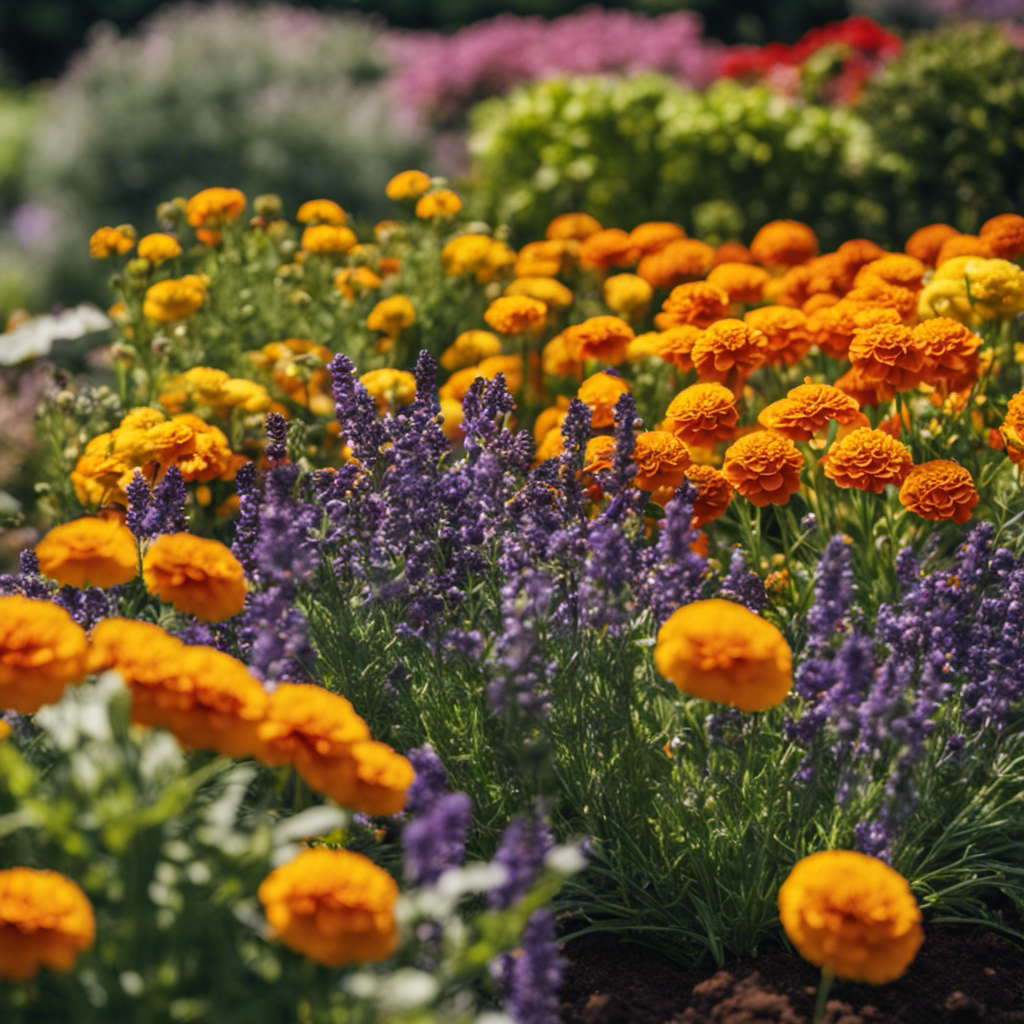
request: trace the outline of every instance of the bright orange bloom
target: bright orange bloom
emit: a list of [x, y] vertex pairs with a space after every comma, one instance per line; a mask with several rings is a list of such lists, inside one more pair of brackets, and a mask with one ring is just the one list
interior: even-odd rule
[[98, 229], [91, 235], [89, 243], [89, 253], [92, 258], [102, 259], [115, 255], [127, 255], [135, 245], [136, 237], [135, 229], [130, 225], [122, 225], [118, 227], [105, 226]]
[[767, 362], [781, 361], [788, 366], [794, 365], [805, 356], [810, 346], [810, 339], [807, 332], [807, 316], [800, 310], [778, 305], [770, 305], [748, 311], [743, 318], [745, 323], [764, 334], [767, 340]]
[[589, 477], [601, 471], [608, 471], [612, 469], [616, 445], [615, 437], [606, 435], [597, 435], [590, 438], [585, 448], [583, 474]]
[[75, 883], [57, 872], [17, 867], [0, 871], [0, 979], [14, 983], [28, 981], [44, 966], [63, 972], [73, 969], [79, 953], [91, 947], [95, 938], [95, 916], [89, 900]]
[[860, 411], [855, 399], [832, 385], [811, 383], [809, 377], [804, 384], [791, 389], [786, 398], [767, 406], [760, 415], [758, 422], [767, 429], [791, 440], [803, 442], [807, 441], [833, 421], [846, 425], [867, 425], [867, 420]]
[[649, 305], [653, 294], [652, 286], [638, 275], [625, 273], [611, 276], [604, 281], [602, 293], [605, 303], [615, 312], [635, 317], [643, 313]]
[[714, 264], [714, 250], [709, 245], [696, 239], [680, 238], [653, 252], [649, 252], [641, 258], [635, 272], [655, 288], [670, 288], [683, 282], [696, 281], [705, 277]]
[[714, 252], [713, 265], [717, 266], [726, 263], [733, 263], [754, 264], [754, 259], [748, 248], [741, 243], [735, 242], [727, 242], [718, 246]]
[[556, 279], [548, 277], [520, 277], [511, 281], [506, 287], [504, 292], [504, 296], [526, 296], [542, 302], [550, 309], [560, 310], [565, 309], [572, 305], [574, 298], [573, 292], [567, 287]]
[[193, 614], [204, 621], [219, 622], [238, 614], [244, 606], [247, 588], [243, 568], [230, 550], [218, 541], [200, 538], [187, 533], [163, 534], [150, 544], [143, 558], [143, 577], [148, 591], [186, 614]]
[[431, 179], [426, 173], [420, 170], [413, 169], [401, 172], [392, 177], [385, 187], [385, 194], [388, 199], [399, 201], [417, 199], [426, 193], [431, 185]]
[[979, 232], [979, 237], [988, 243], [995, 257], [1014, 261], [1024, 252], [1024, 217], [1016, 214], [1002, 214], [991, 218], [983, 224]]
[[863, 281], [846, 294], [846, 301], [864, 303], [875, 306], [885, 307], [896, 312], [904, 323], [910, 324], [916, 322], [918, 301], [916, 291], [889, 284], [879, 278], [872, 277]]
[[901, 391], [915, 387], [925, 379], [927, 373], [924, 347], [909, 327], [893, 324], [881, 324], [876, 326], [855, 331], [849, 350], [849, 358], [853, 366], [867, 380], [879, 381]]
[[683, 373], [693, 370], [692, 351], [693, 345], [702, 333], [702, 329], [693, 325], [682, 325], [668, 328], [657, 335], [657, 355], [664, 361], [670, 363]]
[[960, 233], [948, 224], [938, 223], [926, 226], [914, 232], [906, 242], [904, 250], [907, 254], [919, 260], [927, 266], [934, 266], [940, 250], [944, 242]]
[[740, 320], [726, 319], [712, 323], [694, 343], [691, 353], [695, 370], [703, 381], [736, 382], [744, 380], [750, 373], [764, 362], [768, 344], [765, 335]]
[[482, 359], [500, 354], [502, 345], [501, 340], [492, 332], [480, 330], [470, 330], [461, 333], [449, 347], [442, 354], [439, 361], [441, 366], [450, 372], [476, 364]]
[[341, 206], [334, 201], [327, 199], [307, 200], [300, 206], [296, 215], [296, 221], [304, 224], [342, 226], [347, 223], [347, 215]]
[[978, 236], [962, 234], [958, 234], [947, 239], [941, 246], [936, 257], [935, 266], [940, 267], [944, 263], [952, 259], [963, 256], [974, 256], [984, 258], [991, 258], [995, 255], [993, 246], [989, 240]]
[[538, 445], [550, 429], [555, 428], [560, 428], [567, 414], [569, 406], [569, 400], [563, 396], [557, 396], [556, 404], [542, 411], [538, 416], [534, 424], [533, 433], [535, 441]]
[[403, 810], [406, 804], [407, 793], [415, 778], [415, 772], [408, 760], [385, 744], [373, 741], [361, 741], [352, 746], [351, 753], [333, 784], [332, 798], [340, 804], [374, 816], [394, 815]]
[[682, 483], [691, 462], [690, 454], [685, 444], [673, 434], [663, 430], [643, 431], [636, 436], [633, 460], [637, 467], [637, 472], [632, 482], [640, 490], [652, 492], [665, 488], [674, 492]]
[[714, 467], [705, 465], [691, 465], [686, 471], [686, 476], [697, 489], [697, 496], [694, 502], [694, 522], [696, 527], [701, 528], [719, 518], [726, 510], [732, 499], [733, 489], [724, 475]]
[[362, 266], [348, 267], [338, 270], [333, 279], [334, 287], [349, 301], [353, 301], [357, 294], [363, 296], [370, 292], [378, 290], [382, 283], [381, 277], [367, 267]]
[[1003, 424], [999, 427], [999, 433], [1005, 446], [1008, 458], [1016, 465], [1024, 465], [1024, 391], [1011, 397], [1008, 402], [1007, 409]]
[[326, 255], [344, 254], [353, 248], [357, 243], [357, 238], [353, 231], [347, 227], [324, 223], [310, 225], [304, 229], [301, 239], [301, 247], [307, 252]]
[[690, 325], [700, 327], [706, 327], [728, 316], [729, 296], [725, 289], [704, 281], [698, 281], [679, 285], [674, 288], [663, 304], [661, 313], [655, 319], [656, 326], [662, 330], [676, 326]]
[[791, 267], [805, 262], [817, 255], [818, 249], [818, 240], [812, 229], [805, 224], [791, 220], [777, 220], [767, 224], [758, 231], [750, 245], [750, 251], [756, 261], [766, 267]]
[[914, 466], [911, 453], [903, 444], [882, 430], [863, 427], [834, 442], [824, 460], [824, 474], [841, 487], [858, 489], [879, 495], [888, 484], [900, 485]]
[[661, 250], [674, 241], [686, 238], [686, 231], [679, 225], [672, 222], [645, 222], [635, 227], [630, 233], [630, 242], [643, 255]]
[[908, 255], [900, 254], [889, 254], [864, 265], [858, 271], [853, 284], [858, 286], [873, 279], [879, 279], [891, 285], [915, 291], [920, 289], [926, 266], [922, 261]]
[[550, 427], [538, 442], [534, 455], [534, 464], [538, 465], [547, 460], [561, 456], [564, 450], [563, 440], [560, 426]]
[[686, 444], [701, 447], [711, 447], [715, 442], [730, 440], [735, 434], [738, 417], [734, 394], [721, 384], [712, 382], [692, 384], [673, 399], [666, 410], [664, 427]]
[[416, 311], [412, 302], [405, 295], [394, 295], [377, 303], [368, 315], [366, 323], [369, 330], [382, 332], [389, 337], [396, 337], [405, 329], [413, 325], [416, 321]]
[[541, 301], [524, 296], [508, 296], [495, 299], [484, 312], [484, 319], [491, 328], [504, 335], [516, 335], [543, 324], [547, 315], [547, 305]]
[[589, 318], [580, 324], [568, 327], [563, 333], [567, 350], [573, 359], [580, 362], [590, 359], [597, 359], [609, 365], [616, 365], [624, 360], [627, 344], [635, 337], [633, 329], [624, 321], [617, 317], [607, 315]]
[[566, 342], [564, 333], [560, 333], [543, 347], [541, 358], [543, 372], [551, 376], [563, 376], [567, 377], [578, 376], [582, 371], [582, 364], [572, 356]]
[[631, 243], [630, 236], [622, 229], [613, 228], [601, 230], [589, 235], [579, 243], [579, 264], [585, 268], [606, 271], [612, 267], [628, 267], [636, 263], [640, 254], [638, 249]]
[[978, 378], [979, 362], [978, 352], [983, 340], [967, 327], [955, 320], [944, 317], [936, 317], [924, 321], [913, 329], [914, 342], [924, 350], [926, 378], [927, 382], [944, 381], [953, 391], [968, 387]]
[[259, 887], [258, 894], [273, 935], [288, 947], [327, 967], [336, 968], [348, 963], [366, 963], [384, 960], [395, 950], [398, 940], [393, 910], [398, 896], [397, 885], [388, 873], [360, 854], [321, 847], [302, 851], [293, 860], [271, 872]]
[[824, 851], [805, 858], [796, 865], [780, 889], [778, 899], [780, 919], [790, 940], [805, 959], [843, 979], [880, 985], [901, 977], [913, 960], [923, 940], [920, 912], [906, 880], [882, 861], [854, 851]]
[[925, 519], [936, 521], [950, 520], [959, 525], [971, 518], [971, 510], [980, 502], [971, 474], [954, 461], [939, 459], [919, 464], [912, 469], [903, 482], [899, 495], [901, 504], [909, 510]]
[[182, 252], [181, 245], [174, 236], [164, 233], [151, 233], [143, 237], [138, 244], [137, 256], [149, 260], [154, 266], [158, 266], [170, 259], [180, 256]]
[[895, 310], [871, 307], [863, 303], [843, 300], [831, 306], [819, 310], [808, 318], [807, 331], [812, 343], [817, 345], [825, 354], [835, 359], [846, 359], [855, 331], [880, 323], [900, 323], [900, 316]]
[[722, 263], [714, 267], [708, 275], [707, 282], [722, 288], [727, 292], [730, 302], [753, 305], [761, 302], [764, 287], [770, 276], [763, 268], [743, 263]]
[[90, 674], [114, 668], [122, 674], [128, 687], [141, 679], [144, 685], [155, 685], [171, 671], [169, 665], [176, 660], [185, 645], [156, 624], [114, 617], [103, 619], [95, 625], [91, 633], [87, 667]]
[[437, 218], [448, 218], [456, 216], [463, 208], [462, 200], [455, 192], [449, 189], [441, 189], [427, 194], [420, 197], [415, 206], [415, 216], [421, 219], [430, 220]]
[[548, 225], [545, 232], [545, 238], [549, 240], [582, 240], [602, 230], [601, 224], [589, 214], [577, 212], [570, 212], [555, 217]]
[[170, 323], [184, 318], [195, 312], [205, 303], [207, 296], [207, 286], [206, 279], [198, 275], [190, 274], [178, 279], [169, 279], [157, 282], [149, 287], [145, 294], [143, 304], [143, 314], [151, 319], [161, 323]]
[[130, 530], [116, 521], [86, 517], [53, 528], [36, 547], [41, 572], [61, 584], [78, 587], [91, 586], [107, 588], [126, 583], [135, 578], [138, 571], [138, 545]]
[[804, 464], [804, 458], [789, 439], [764, 431], [743, 435], [726, 450], [722, 469], [723, 475], [738, 493], [760, 508], [769, 504], [784, 505], [800, 487], [800, 472]]
[[792, 688], [792, 653], [778, 629], [741, 605], [719, 598], [685, 605], [670, 616], [659, 631], [654, 656], [656, 669], [686, 694], [752, 712], [766, 710], [782, 702]]
[[188, 200], [186, 208], [186, 215], [189, 225], [195, 228], [216, 228], [238, 218], [245, 208], [247, 201], [245, 196], [239, 189], [218, 187], [211, 187], [201, 191]]
[[852, 367], [835, 380], [834, 386], [854, 399], [860, 407], [880, 405], [891, 400], [895, 394], [894, 390], [889, 386], [880, 382], [866, 380], [858, 370]]
[[569, 255], [567, 247], [569, 243], [563, 240], [549, 240], [529, 243], [519, 251], [514, 268], [514, 276], [553, 277], [562, 271]]
[[628, 383], [620, 377], [603, 371], [595, 374], [582, 383], [576, 396], [592, 410], [592, 429], [614, 426], [614, 406], [622, 394], [630, 391]]

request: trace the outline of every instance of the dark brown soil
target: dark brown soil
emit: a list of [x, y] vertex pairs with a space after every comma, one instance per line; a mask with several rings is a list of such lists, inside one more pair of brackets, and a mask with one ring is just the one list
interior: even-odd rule
[[[569, 942], [564, 952], [568, 964], [562, 996], [562, 1018], [565, 1024], [810, 1024], [819, 975], [817, 970], [794, 954], [779, 950], [727, 964], [725, 970], [688, 969], [648, 949], [604, 936], [590, 936]], [[826, 1020], [830, 1024], [1024, 1024], [1024, 949], [999, 935], [932, 926], [915, 961], [903, 978], [882, 988], [836, 980], [831, 992]]]

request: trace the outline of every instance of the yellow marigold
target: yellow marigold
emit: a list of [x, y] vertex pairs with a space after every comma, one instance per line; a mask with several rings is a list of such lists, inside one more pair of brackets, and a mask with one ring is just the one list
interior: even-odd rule
[[652, 331], [637, 336], [626, 345], [625, 362], [632, 364], [638, 363], [649, 358], [661, 358], [662, 348], [661, 332]]
[[1017, 214], [1002, 214], [991, 218], [983, 224], [979, 232], [979, 237], [989, 244], [994, 257], [1015, 261], [1024, 251], [1024, 217]]
[[565, 309], [572, 305], [574, 298], [572, 291], [556, 279], [547, 277], [520, 277], [508, 283], [504, 292], [504, 296], [524, 296], [541, 301], [549, 308], [559, 310]]
[[710, 447], [716, 442], [731, 439], [735, 434], [738, 416], [733, 393], [720, 383], [707, 382], [691, 385], [673, 399], [666, 410], [664, 427], [686, 444], [701, 447]]
[[396, 295], [382, 300], [375, 305], [368, 315], [366, 323], [369, 330], [382, 332], [389, 337], [396, 337], [405, 329], [413, 325], [416, 321], [416, 310], [410, 299], [403, 295]]
[[116, 227], [105, 226], [98, 229], [91, 235], [89, 243], [89, 253], [92, 258], [102, 259], [115, 255], [127, 255], [135, 245], [136, 233], [133, 226], [126, 224]]
[[180, 459], [193, 453], [196, 447], [196, 432], [187, 420], [173, 420], [158, 423], [145, 429], [135, 430], [123, 427], [114, 432], [114, 452], [129, 462], [132, 466], [145, 467], [152, 465], [158, 468], [158, 476]]
[[567, 240], [547, 240], [529, 243], [519, 251], [514, 268], [514, 276], [554, 277], [564, 269], [569, 256]]
[[399, 173], [392, 177], [385, 187], [385, 194], [390, 200], [401, 201], [417, 199], [424, 195], [431, 187], [431, 179], [425, 172], [415, 169], [411, 169]]
[[760, 431], [740, 437], [726, 450], [722, 470], [723, 474], [737, 492], [760, 508], [768, 504], [783, 505], [800, 489], [800, 472], [804, 464], [803, 457], [790, 439], [765, 431]]
[[460, 333], [455, 340], [442, 354], [439, 361], [441, 366], [450, 372], [468, 366], [476, 364], [482, 359], [500, 354], [502, 345], [501, 340], [493, 333], [482, 330], [471, 330]]
[[543, 347], [541, 355], [542, 369], [544, 373], [553, 376], [578, 377], [582, 372], [582, 364], [572, 356], [563, 333], [560, 333]]
[[579, 247], [579, 260], [582, 267], [605, 272], [612, 267], [627, 267], [635, 264], [640, 255], [638, 250], [631, 243], [629, 234], [619, 228], [609, 228], [593, 233], [581, 241]]
[[798, 862], [780, 889], [778, 900], [780, 920], [790, 940], [803, 958], [842, 979], [879, 985], [893, 981], [902, 976], [913, 960], [923, 940], [920, 911], [905, 879], [882, 861], [854, 851], [821, 851]]
[[131, 479], [133, 468], [129, 461], [123, 454], [114, 452], [114, 432], [109, 432], [97, 436], [88, 442], [70, 475], [70, 479], [79, 502], [86, 507], [102, 506], [115, 498], [124, 498], [123, 489]]
[[170, 323], [184, 318], [195, 312], [205, 303], [207, 295], [207, 284], [205, 278], [191, 273], [179, 279], [168, 279], [154, 283], [146, 291], [143, 302], [143, 311], [144, 315], [160, 323]]
[[563, 440], [560, 426], [551, 426], [544, 434], [537, 443], [534, 455], [534, 464], [539, 464], [549, 459], [559, 457], [563, 451]]
[[824, 474], [839, 486], [880, 494], [888, 484], [900, 485], [914, 466], [911, 453], [903, 444], [882, 430], [865, 427], [855, 430], [832, 445], [824, 461]]
[[777, 220], [764, 225], [756, 234], [750, 245], [750, 251], [756, 262], [768, 267], [778, 268], [795, 266], [804, 263], [818, 254], [818, 240], [812, 229], [805, 224], [791, 220]]
[[201, 191], [188, 200], [186, 207], [186, 215], [189, 225], [195, 228], [216, 228], [238, 218], [244, 210], [247, 202], [245, 195], [239, 189], [218, 187], [211, 187]]
[[174, 236], [164, 233], [151, 233], [143, 237], [138, 244], [137, 255], [141, 258], [147, 259], [155, 266], [159, 266], [168, 260], [173, 259], [181, 255], [182, 251], [181, 245]]
[[718, 246], [714, 251], [713, 266], [717, 266], [726, 263], [736, 263], [751, 264], [755, 262], [748, 248], [739, 242], [727, 242]]
[[927, 266], [934, 266], [940, 250], [944, 242], [960, 233], [949, 224], [937, 223], [929, 225], [917, 230], [908, 238], [904, 248], [906, 254], [917, 259]]
[[926, 462], [915, 466], [905, 478], [900, 490], [899, 497], [901, 504], [910, 511], [928, 520], [937, 521], [950, 520], [959, 525], [971, 518], [971, 511], [979, 502], [973, 479], [968, 471], [954, 461], [941, 459]]
[[341, 805], [375, 816], [398, 814], [405, 806], [408, 790], [416, 777], [410, 761], [385, 744], [374, 741], [361, 741], [352, 745], [349, 758], [345, 760], [333, 785], [332, 798]]
[[48, 601], [15, 596], [0, 597], [0, 707], [30, 715], [44, 705], [58, 701], [67, 685], [80, 683], [86, 675], [88, 646], [85, 633], [64, 610]]
[[314, 224], [304, 229], [301, 239], [301, 248], [308, 252], [318, 254], [343, 254], [352, 249], [357, 243], [357, 238], [353, 231], [347, 227], [330, 224]]
[[916, 291], [920, 289], [927, 266], [921, 261], [906, 254], [889, 254], [862, 266], [857, 272], [854, 282], [855, 287], [872, 280], [881, 280], [890, 285]]
[[342, 226], [347, 223], [347, 215], [341, 206], [334, 201], [327, 199], [316, 199], [304, 202], [299, 208], [296, 215], [297, 221], [304, 224]]
[[681, 325], [663, 330], [657, 334], [657, 355], [664, 361], [669, 363], [685, 374], [693, 369], [692, 353], [693, 345], [702, 333], [701, 328], [693, 325]]
[[[968, 260], [962, 268], [962, 277], [966, 279], [971, 305], [984, 319], [1010, 320], [1024, 311], [1024, 269], [1009, 261], [1000, 259]], [[941, 270], [936, 272], [936, 277], [940, 276]]]
[[681, 238], [641, 257], [635, 272], [654, 288], [670, 288], [684, 282], [691, 282], [703, 279], [713, 266], [714, 254], [712, 247], [696, 239]]
[[523, 379], [523, 361], [520, 355], [498, 355], [485, 358], [477, 366], [478, 375], [487, 380], [494, 380], [499, 373], [504, 375], [507, 387], [510, 392], [515, 393], [522, 389]]
[[517, 261], [517, 254], [503, 242], [493, 241], [487, 253], [483, 263], [478, 269], [474, 277], [478, 284], [487, 284], [493, 281], [506, 278], [512, 274]]
[[1024, 465], [1024, 391], [1011, 397], [1008, 402], [1006, 414], [1003, 422], [999, 429], [999, 433], [1005, 446], [1008, 458], [1016, 465]]
[[645, 222], [634, 228], [630, 233], [630, 243], [643, 255], [661, 250], [674, 241], [686, 238], [686, 231], [679, 225], [672, 222]]
[[612, 470], [616, 442], [615, 438], [607, 435], [595, 435], [588, 440], [584, 454], [584, 463], [583, 472], [585, 476], [590, 477], [599, 472]]
[[716, 468], [706, 465], [692, 465], [687, 468], [685, 475], [698, 491], [693, 505], [694, 525], [699, 529], [718, 519], [724, 513], [731, 501], [733, 493], [732, 488], [725, 476]]
[[689, 326], [706, 327], [728, 316], [729, 300], [728, 292], [718, 286], [701, 281], [679, 285], [674, 288], [663, 304], [661, 313], [655, 317], [655, 325], [662, 330], [677, 326]]
[[977, 379], [979, 371], [979, 351], [983, 340], [966, 326], [951, 318], [937, 317], [924, 321], [913, 329], [914, 340], [924, 351], [926, 380], [933, 383], [937, 380], [944, 382], [951, 388], [957, 390], [968, 387]]
[[682, 484], [691, 463], [690, 454], [685, 444], [674, 434], [663, 430], [648, 430], [636, 435], [633, 459], [638, 471], [631, 482], [640, 490], [654, 492], [664, 488], [673, 492]]
[[854, 368], [858, 370], [864, 379], [879, 381], [901, 391], [916, 387], [926, 376], [924, 347], [911, 329], [900, 324], [881, 324], [876, 326], [855, 331], [849, 350], [849, 358]]
[[416, 381], [412, 373], [391, 368], [383, 368], [366, 372], [359, 379], [375, 399], [378, 413], [382, 415], [386, 412], [410, 405], [416, 398]]
[[326, 967], [337, 968], [349, 963], [366, 963], [384, 960], [394, 952], [398, 940], [393, 910], [398, 896], [397, 885], [388, 873], [360, 854], [342, 850], [316, 848], [302, 851], [293, 860], [271, 872], [258, 888], [258, 896], [266, 914], [271, 934], [289, 948]]
[[856, 425], [867, 425], [867, 420], [859, 410], [859, 405], [854, 398], [832, 385], [811, 383], [809, 377], [805, 383], [790, 390], [786, 398], [766, 406], [757, 421], [768, 430], [794, 441], [806, 442], [833, 421], [845, 426]]
[[220, 429], [191, 414], [178, 414], [174, 419], [189, 426], [194, 431], [194, 446], [191, 451], [180, 455], [173, 462], [181, 471], [186, 482], [206, 483], [218, 479], [228, 480], [233, 479], [237, 470], [246, 460], [231, 451], [227, 437]]
[[230, 550], [218, 541], [200, 538], [187, 533], [161, 535], [148, 546], [143, 558], [143, 577], [148, 591], [185, 614], [192, 614], [204, 621], [219, 622], [238, 614], [244, 606], [247, 588], [243, 568]]
[[415, 205], [415, 216], [421, 219], [428, 220], [440, 218], [450, 218], [456, 216], [463, 208], [462, 200], [455, 192], [449, 189], [440, 189], [421, 196]]
[[707, 282], [726, 290], [730, 302], [753, 305], [762, 301], [763, 290], [770, 277], [767, 271], [760, 267], [742, 263], [722, 263], [715, 266], [708, 275]]
[[616, 365], [624, 360], [627, 344], [636, 336], [629, 324], [617, 317], [605, 315], [589, 318], [580, 324], [569, 327], [563, 332], [565, 343], [571, 357], [580, 362], [590, 359], [596, 359], [610, 365]]
[[91, 586], [107, 588], [126, 583], [135, 578], [138, 570], [138, 553], [137, 542], [129, 529], [114, 520], [85, 517], [53, 528], [35, 548], [41, 572], [61, 584], [78, 587]]
[[441, 252], [442, 269], [446, 276], [458, 276], [477, 273], [486, 264], [487, 258], [495, 242], [489, 235], [469, 233], [457, 236], [446, 243]]
[[959, 234], [949, 238], [942, 243], [937, 255], [935, 264], [937, 268], [952, 259], [964, 256], [972, 256], [982, 258], [990, 258], [995, 256], [992, 244], [987, 240], [975, 235]]
[[557, 396], [555, 405], [543, 410], [538, 416], [534, 424], [533, 433], [535, 441], [538, 445], [550, 429], [555, 428], [560, 428], [567, 414], [569, 406], [569, 400], [563, 396]]
[[782, 702], [792, 687], [792, 657], [790, 649], [778, 629], [741, 605], [720, 598], [685, 605], [668, 618], [659, 631], [654, 656], [656, 669], [686, 694], [752, 712], [766, 710]]
[[123, 417], [119, 424], [119, 428], [123, 430], [144, 430], [167, 421], [167, 418], [161, 410], [148, 406], [140, 406], [132, 409]]
[[602, 230], [602, 226], [595, 218], [588, 214], [580, 212], [570, 212], [555, 217], [548, 225], [545, 232], [545, 238], [549, 240], [582, 240]]
[[786, 366], [793, 366], [805, 356], [810, 346], [810, 339], [807, 329], [807, 315], [800, 310], [780, 305], [771, 305], [748, 311], [743, 318], [745, 323], [765, 335], [767, 342], [767, 352], [766, 361], [773, 362], [780, 359]]
[[333, 280], [334, 287], [349, 301], [353, 301], [357, 295], [361, 296], [369, 292], [376, 291], [381, 287], [382, 281], [380, 276], [368, 267], [364, 266], [342, 268], [336, 273]]
[[53, 871], [16, 867], [0, 871], [0, 979], [11, 982], [24, 982], [36, 975], [43, 965], [62, 973], [73, 969], [79, 953], [90, 948], [95, 940], [95, 919], [92, 906], [82, 890], [71, 880]]
[[691, 354], [697, 375], [704, 381], [732, 382], [741, 381], [764, 362], [767, 352], [767, 339], [764, 334], [740, 320], [726, 319], [717, 321], [708, 327], [694, 343]]
[[484, 319], [489, 326], [503, 335], [514, 335], [522, 333], [543, 323], [547, 314], [547, 306], [544, 302], [525, 296], [508, 296], [495, 299], [484, 312]]
[[591, 423], [593, 430], [614, 426], [614, 407], [620, 396], [630, 391], [628, 383], [620, 377], [603, 371], [595, 374], [582, 383], [576, 396], [591, 409], [592, 415]]
[[444, 435], [450, 443], [455, 444], [460, 443], [464, 436], [464, 432], [462, 428], [464, 417], [461, 401], [456, 399], [441, 397], [440, 402], [441, 428]]
[[641, 315], [647, 308], [650, 303], [653, 293], [651, 285], [638, 275], [625, 273], [611, 276], [605, 280], [602, 289], [603, 298], [607, 306], [614, 311], [633, 317]]

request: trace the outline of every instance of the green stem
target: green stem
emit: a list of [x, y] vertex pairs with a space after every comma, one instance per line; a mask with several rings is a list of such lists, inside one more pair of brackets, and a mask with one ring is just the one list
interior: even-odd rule
[[812, 1019], [813, 1024], [823, 1021], [824, 1017], [826, 1002], [835, 976], [829, 969], [823, 967], [820, 979], [815, 1007]]

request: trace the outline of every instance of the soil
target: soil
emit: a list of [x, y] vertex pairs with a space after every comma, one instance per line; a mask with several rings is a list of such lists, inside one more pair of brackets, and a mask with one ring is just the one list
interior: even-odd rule
[[[561, 1009], [563, 1024], [810, 1024], [820, 972], [796, 955], [780, 950], [726, 964], [725, 969], [684, 967], [646, 948], [596, 934], [569, 942], [563, 952], [567, 962]], [[825, 1019], [828, 1024], [1024, 1024], [1024, 949], [997, 934], [933, 926], [909, 971], [896, 982], [881, 988], [836, 980], [831, 991]]]

